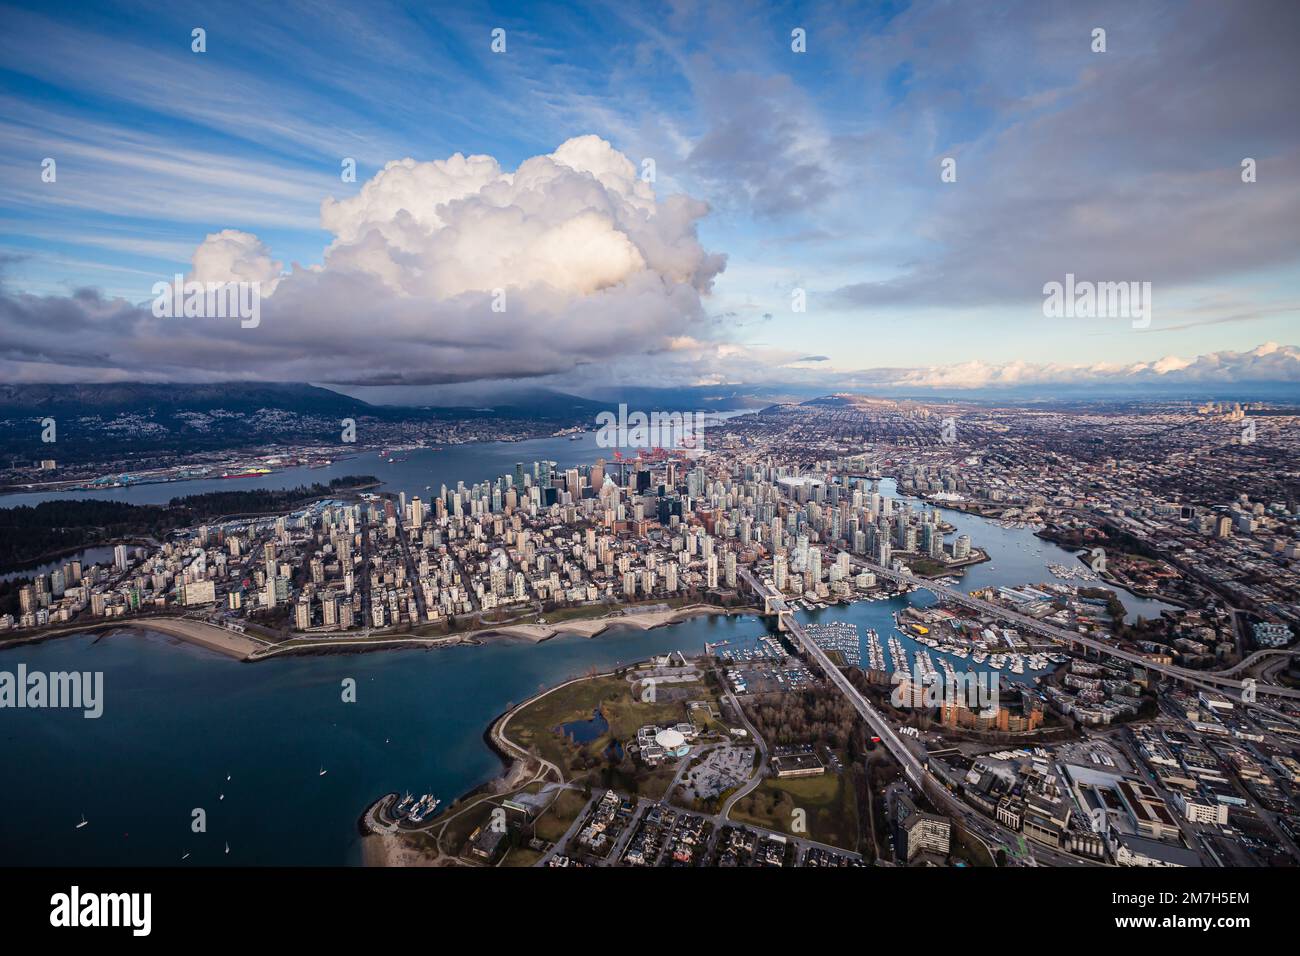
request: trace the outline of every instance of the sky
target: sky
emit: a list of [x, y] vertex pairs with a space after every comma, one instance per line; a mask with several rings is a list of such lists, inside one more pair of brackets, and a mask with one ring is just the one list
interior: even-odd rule
[[[869, 389], [884, 384], [952, 388], [1053, 383], [1300, 381], [1300, 3], [1279, 2], [721, 3], [414, 4], [3, 4], [0, 16], [0, 382], [291, 380], [364, 389], [528, 382], [554, 387], [788, 382]], [[154, 315], [158, 282], [257, 282], [258, 318]], [[1048, 315], [1045, 288], [1070, 276], [1083, 283], [1133, 283], [1135, 311]]]

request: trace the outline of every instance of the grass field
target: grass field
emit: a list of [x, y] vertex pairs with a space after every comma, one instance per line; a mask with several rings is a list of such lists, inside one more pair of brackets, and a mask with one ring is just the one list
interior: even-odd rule
[[581, 792], [568, 789], [561, 791], [549, 808], [535, 822], [535, 832], [538, 838], [553, 843], [560, 839], [585, 806], [587, 799]]
[[472, 809], [449, 821], [444, 827], [442, 833], [442, 841], [444, 846], [454, 853], [467, 849], [468, 838], [476, 828], [488, 822], [493, 808], [500, 805], [493, 801], [483, 801]]
[[525, 846], [511, 848], [500, 864], [504, 867], [531, 867], [541, 859], [541, 854]]
[[[734, 806], [731, 813], [732, 819], [854, 851], [858, 850], [858, 833], [856, 800], [851, 783], [844, 775], [827, 773], [820, 776], [782, 780], [766, 779], [757, 789]], [[805, 811], [806, 832], [795, 832], [795, 809]]]
[[532, 615], [531, 620], [535, 622], [539, 617], [544, 618], [548, 624], [555, 624], [566, 621], [591, 619], [605, 616], [617, 609], [618, 605], [611, 603], [600, 603], [593, 605], [583, 605], [561, 608], [538, 615]]
[[[508, 737], [525, 748], [534, 748], [546, 759], [555, 763], [565, 771], [566, 777], [586, 770], [600, 760], [611, 741], [627, 742], [641, 725], [652, 723], [675, 723], [687, 719], [686, 699], [643, 702], [624, 678], [615, 675], [584, 680], [549, 694], [512, 716], [506, 732]], [[608, 731], [586, 744], [576, 744], [560, 731], [561, 724], [590, 719], [598, 707], [609, 725]], [[710, 696], [702, 683], [671, 684], [671, 690], [686, 692], [690, 699], [702, 699]]]

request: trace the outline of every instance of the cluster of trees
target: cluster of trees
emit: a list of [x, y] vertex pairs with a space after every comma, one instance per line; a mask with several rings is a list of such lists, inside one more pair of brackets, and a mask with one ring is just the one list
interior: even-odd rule
[[166, 508], [159, 506], [138, 506], [116, 501], [72, 499], [56, 499], [31, 506], [0, 509], [0, 570], [19, 568], [66, 551], [126, 537], [158, 533], [176, 526]]
[[858, 718], [855, 710], [839, 691], [831, 687], [818, 687], [800, 691], [762, 696], [750, 709], [749, 715], [757, 731], [770, 746], [784, 746], [802, 744], [814, 744], [838, 750], [847, 748], [852, 740]]
[[139, 505], [113, 500], [58, 498], [31, 505], [0, 509], [0, 571], [18, 569], [82, 548], [128, 538], [147, 536], [159, 537], [174, 529], [192, 526], [227, 515], [250, 513], [275, 513], [288, 510], [307, 501], [378, 483], [373, 476], [348, 476], [330, 481], [328, 485], [319, 483], [288, 489], [257, 489], [222, 491], [176, 498], [165, 505]]
[[251, 489], [213, 492], [171, 499], [167, 507], [170, 511], [188, 512], [190, 524], [228, 515], [274, 513], [288, 510], [305, 502], [355, 489], [380, 484], [375, 476], [347, 476], [331, 480], [327, 485], [319, 483], [288, 489]]

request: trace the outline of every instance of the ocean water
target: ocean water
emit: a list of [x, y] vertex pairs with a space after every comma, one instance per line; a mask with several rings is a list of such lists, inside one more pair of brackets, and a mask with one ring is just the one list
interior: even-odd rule
[[564, 467], [593, 462], [602, 457], [612, 461], [612, 450], [598, 446], [596, 431], [569, 438], [546, 438], [515, 442], [473, 443], [391, 453], [392, 463], [375, 451], [357, 451], [341, 445], [352, 457], [335, 459], [333, 464], [318, 468], [299, 467], [280, 470], [261, 476], [225, 479], [217, 478], [143, 484], [92, 490], [17, 493], [0, 496], [0, 508], [36, 504], [42, 501], [68, 497], [123, 501], [135, 504], [163, 504], [176, 497], [214, 492], [260, 488], [275, 489], [296, 487], [352, 475], [374, 475], [383, 483], [379, 490], [425, 496], [436, 493], [443, 482], [453, 489], [459, 480], [469, 485], [513, 472], [517, 461], [530, 470], [533, 461], [552, 460]]
[[[187, 865], [331, 865], [360, 863], [356, 820], [370, 802], [388, 791], [432, 792], [446, 803], [501, 772], [501, 762], [482, 739], [491, 720], [509, 706], [569, 677], [675, 650], [698, 653], [705, 643], [761, 634], [764, 626], [757, 618], [710, 616], [648, 631], [614, 627], [595, 639], [563, 635], [541, 644], [498, 638], [479, 646], [280, 658], [249, 665], [148, 631], [123, 631], [98, 640], [82, 635], [0, 652], [0, 669], [102, 671], [104, 714], [92, 720], [73, 710], [0, 709], [0, 865], [179, 865], [188, 851]], [[356, 680], [357, 702], [342, 702], [343, 679]], [[196, 807], [206, 811], [207, 833], [191, 831]]]

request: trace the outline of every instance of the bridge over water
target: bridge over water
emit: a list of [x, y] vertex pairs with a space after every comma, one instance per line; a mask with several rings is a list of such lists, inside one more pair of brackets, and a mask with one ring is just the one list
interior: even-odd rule
[[[938, 809], [961, 821], [975, 833], [987, 821], [946, 787], [927, 769], [924, 754], [918, 754], [861, 693], [810, 636], [782, 595], [770, 582], [759, 579], [750, 567], [738, 568], [738, 576], [752, 593], [763, 599], [764, 614], [776, 617], [779, 630], [792, 636], [810, 662], [814, 663], [845, 697], [890, 754], [901, 766], [907, 779], [917, 791], [924, 793]], [[1215, 676], [1164, 665], [1154, 665], [1139, 655], [1054, 627], [951, 589], [936, 586], [910, 575], [858, 560], [857, 564], [897, 583], [927, 588], [944, 597], [985, 613], [1014, 622], [1023, 628], [1069, 645], [1088, 646], [1190, 683], [1221, 690], [1224, 686], [1242, 687], [1241, 682], [1221, 677], [1219, 685], [1203, 679]], [[1041, 847], [1039, 851], [1050, 862], [1084, 862]], [[1290, 689], [1259, 685], [1259, 693], [1286, 691]], [[1291, 719], [1257, 703], [1260, 709], [1283, 719]], [[1001, 824], [992, 824], [993, 828], [1001, 833]]]
[[[1195, 670], [1154, 661], [1140, 653], [1117, 647], [1112, 644], [1055, 626], [946, 586], [939, 585], [909, 573], [893, 570], [855, 556], [849, 556], [853, 566], [873, 572], [879, 578], [901, 585], [926, 589], [940, 597], [994, 618], [1012, 623], [1020, 630], [1053, 640], [1075, 650], [1089, 650], [1134, 664], [1190, 686], [1224, 692], [1239, 700], [1244, 700], [1247, 687], [1257, 696], [1269, 696], [1290, 700], [1300, 700], [1300, 689], [1258, 682], [1248, 683], [1225, 673]], [[765, 613], [776, 617], [780, 631], [789, 632], [797, 620], [778, 591], [769, 584], [757, 580], [749, 567], [739, 572], [755, 594], [763, 597]]]

